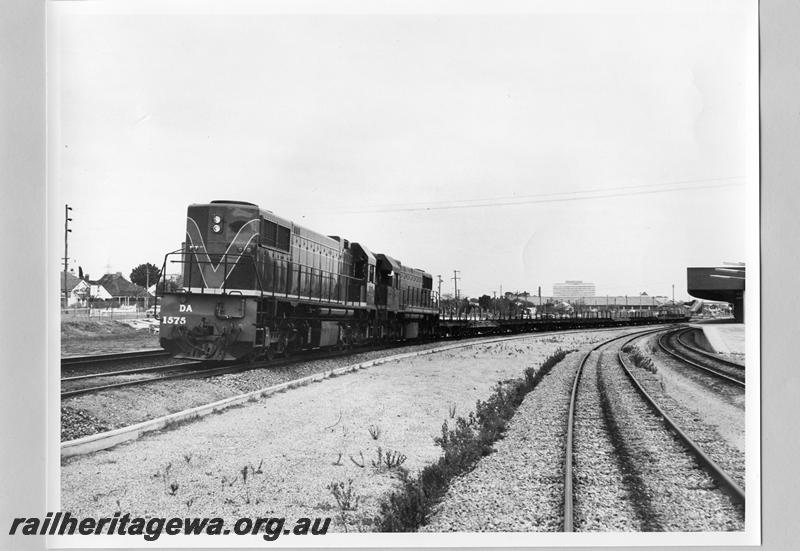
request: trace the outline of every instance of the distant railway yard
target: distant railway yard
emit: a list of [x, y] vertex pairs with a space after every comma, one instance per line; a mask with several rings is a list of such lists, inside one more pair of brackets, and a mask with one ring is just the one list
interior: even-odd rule
[[[65, 356], [61, 367], [62, 508], [76, 514], [101, 516], [115, 510], [141, 515], [210, 516], [233, 520], [242, 516], [332, 517], [332, 532], [394, 531], [469, 532], [739, 531], [744, 529], [745, 453], [743, 354], [733, 363], [712, 351], [705, 336], [714, 325], [675, 323], [662, 325], [563, 328], [552, 325], [543, 331], [462, 336], [368, 348], [336, 347], [313, 354], [299, 352], [273, 359], [212, 365], [168, 358], [139, 336], [130, 338], [131, 351], [120, 344], [91, 357]], [[71, 350], [85, 352], [92, 346], [73, 342]]]

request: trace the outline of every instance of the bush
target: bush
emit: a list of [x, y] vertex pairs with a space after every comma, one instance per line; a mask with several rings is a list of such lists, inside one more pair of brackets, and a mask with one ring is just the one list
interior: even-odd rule
[[627, 346], [623, 348], [623, 352], [626, 352], [635, 366], [648, 371], [654, 374], [658, 374], [658, 368], [652, 360], [652, 358], [642, 353], [642, 351], [637, 347]]
[[382, 501], [376, 525], [381, 532], [410, 532], [427, 523], [432, 506], [443, 497], [451, 480], [473, 469], [479, 460], [493, 451], [493, 443], [501, 438], [509, 422], [528, 392], [532, 391], [545, 375], [570, 352], [559, 349], [544, 361], [538, 370], [532, 367], [525, 369], [524, 378], [498, 383], [492, 395], [485, 401], [477, 401], [475, 410], [466, 417], [458, 416], [452, 429], [445, 420], [443, 424], [441, 436], [435, 438], [436, 445], [442, 448], [443, 454], [437, 462], [424, 468], [415, 481], [411, 479], [406, 469], [400, 468], [401, 488]]

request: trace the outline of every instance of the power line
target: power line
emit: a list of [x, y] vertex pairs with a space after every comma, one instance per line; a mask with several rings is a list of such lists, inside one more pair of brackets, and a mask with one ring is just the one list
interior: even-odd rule
[[726, 177], [689, 179], [655, 183], [626, 186], [619, 186], [595, 189], [589, 189], [570, 191], [516, 195], [511, 195], [481, 198], [432, 201], [423, 201], [403, 203], [371, 205], [371, 208], [380, 208], [419, 207], [442, 205], [450, 205], [458, 203], [468, 203], [483, 202], [491, 200], [515, 200], [531, 198], [566, 195], [575, 195], [589, 193], [597, 193], [613, 191], [633, 190], [636, 189], [671, 186], [696, 183], [701, 182], [709, 182], [733, 180], [741, 180], [741, 177], [731, 176]]
[[[486, 207], [513, 206], [527, 204], [575, 201], [595, 199], [601, 199], [679, 191], [690, 191], [723, 187], [740, 186], [744, 182], [734, 182], [700, 185], [688, 185], [703, 182], [727, 180], [736, 178], [719, 178], [715, 179], [691, 180], [686, 181], [599, 189], [516, 196], [504, 196], [500, 197], [423, 203], [411, 203], [370, 207], [362, 209], [344, 210], [339, 212], [355, 214], [450, 210]], [[665, 189], [649, 189], [654, 187]], [[621, 193], [608, 193], [617, 191]]]

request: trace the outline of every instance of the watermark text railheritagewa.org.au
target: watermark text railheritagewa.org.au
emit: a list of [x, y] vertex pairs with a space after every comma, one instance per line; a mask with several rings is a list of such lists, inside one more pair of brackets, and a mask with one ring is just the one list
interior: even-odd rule
[[226, 526], [223, 518], [176, 517], [168, 518], [162, 517], [142, 518], [116, 512], [113, 516], [100, 518], [88, 517], [80, 518], [74, 517], [68, 512], [49, 513], [44, 517], [16, 518], [12, 520], [9, 535], [142, 535], [146, 541], [156, 541], [162, 534], [173, 535], [261, 535], [265, 541], [273, 541], [282, 535], [326, 535], [331, 521], [331, 518], [299, 518], [292, 524], [287, 525], [285, 518], [278, 517], [238, 518], [232, 526]]

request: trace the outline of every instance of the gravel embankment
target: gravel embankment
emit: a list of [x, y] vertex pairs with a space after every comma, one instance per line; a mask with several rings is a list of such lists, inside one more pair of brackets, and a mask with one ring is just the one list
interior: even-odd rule
[[606, 354], [601, 361], [599, 376], [600, 391], [605, 393], [616, 436], [618, 457], [628, 469], [628, 486], [638, 488], [637, 494], [641, 499], [639, 506], [646, 521], [646, 529], [669, 531], [743, 531], [744, 514], [741, 508], [733, 504], [730, 498], [719, 489], [714, 481], [685, 450], [665, 427], [661, 419], [654, 415], [630, 382], [614, 356]]
[[526, 397], [518, 409], [504, 436], [495, 446], [495, 453], [481, 460], [476, 468], [453, 482], [441, 503], [436, 507], [430, 523], [419, 530], [428, 532], [531, 531], [559, 531], [562, 527], [564, 458], [568, 405], [572, 382], [582, 353], [572, 353], [554, 367]]
[[[580, 348], [610, 337], [610, 332], [532, 335], [491, 345], [477, 343], [465, 348], [382, 365], [286, 392], [161, 432], [150, 434], [136, 441], [89, 455], [62, 461], [62, 509], [84, 516], [98, 516], [120, 510], [136, 515], [183, 516], [220, 516], [229, 521], [244, 516], [325, 517], [334, 517], [333, 531], [345, 528], [328, 484], [352, 479], [352, 487], [359, 500], [357, 510], [345, 513], [348, 529], [371, 530], [380, 499], [399, 485], [393, 472], [371, 467], [379, 446], [384, 450], [397, 450], [408, 457], [404, 464], [413, 474], [439, 458], [440, 450], [433, 442], [453, 407], [457, 416], [473, 410], [476, 399], [487, 399], [497, 381], [520, 377], [527, 366], [538, 365], [557, 349]], [[264, 372], [226, 376], [227, 386], [209, 383], [195, 393], [207, 397], [209, 387], [221, 392], [233, 387], [237, 393], [252, 387], [267, 386], [261, 378], [274, 376]], [[149, 415], [165, 409], [169, 401], [161, 384], [148, 390], [157, 395], [143, 402], [118, 404], [120, 415], [131, 418], [131, 407], [147, 404]], [[176, 387], [173, 397], [179, 410], [186, 407], [186, 388]], [[381, 429], [379, 437], [373, 440], [367, 429], [372, 425]], [[240, 473], [248, 467], [247, 481]]]
[[124, 352], [146, 349], [160, 348], [158, 335], [145, 330], [138, 330], [120, 321], [103, 319], [101, 320], [81, 320], [61, 321], [61, 356], [69, 356]]
[[[401, 353], [438, 347], [442, 343], [429, 343], [384, 350], [365, 352], [343, 357], [308, 361], [290, 366], [258, 369], [206, 378], [186, 379], [159, 382], [73, 397], [62, 400], [62, 417], [61, 440], [65, 441], [145, 421], [247, 392], [264, 388], [310, 375], [369, 360]], [[139, 378], [136, 374], [102, 379], [104, 384]]]
[[640, 340], [639, 349], [648, 351], [655, 363], [656, 373], [633, 366], [633, 362], [629, 361], [634, 375], [661, 408], [668, 413], [683, 431], [699, 445], [741, 488], [745, 489], [745, 423], [744, 408], [745, 390], [726, 383], [685, 366], [673, 358], [657, 350], [651, 338]]

